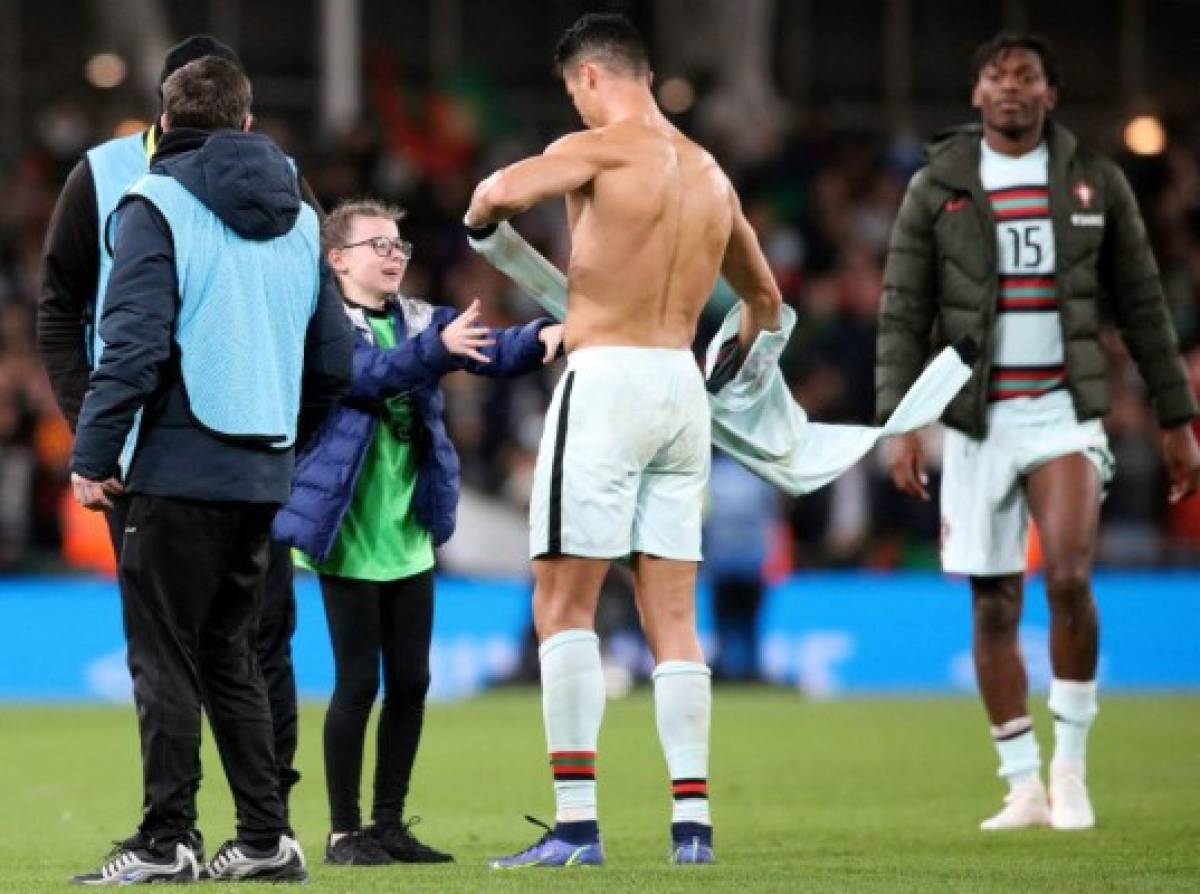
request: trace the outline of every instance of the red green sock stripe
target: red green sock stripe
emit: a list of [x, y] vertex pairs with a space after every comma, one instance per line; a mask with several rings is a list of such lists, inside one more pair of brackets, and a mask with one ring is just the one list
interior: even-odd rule
[[595, 751], [556, 751], [550, 753], [550, 762], [554, 778], [558, 781], [581, 780], [587, 781], [595, 779]]
[[707, 779], [701, 778], [681, 778], [672, 780], [672, 792], [675, 800], [696, 799], [706, 799], [708, 795]]

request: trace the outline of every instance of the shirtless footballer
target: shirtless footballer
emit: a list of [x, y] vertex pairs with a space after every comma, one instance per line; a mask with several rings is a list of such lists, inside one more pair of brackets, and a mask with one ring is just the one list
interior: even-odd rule
[[534, 616], [539, 641], [545, 728], [556, 799], [556, 823], [534, 846], [491, 863], [494, 868], [601, 864], [604, 860], [597, 816], [595, 758], [605, 696], [598, 639], [593, 628], [600, 585], [612, 559], [631, 556], [640, 620], [657, 664], [653, 674], [658, 731], [670, 774], [674, 802], [670, 854], [676, 864], [713, 862], [707, 778], [711, 685], [695, 626], [695, 588], [700, 552], [701, 505], [709, 469], [710, 431], [704, 381], [690, 349], [701, 310], [722, 273], [743, 301], [739, 346], [746, 352], [760, 331], [778, 329], [782, 299], [730, 182], [710, 155], [671, 125], [655, 104], [645, 43], [624, 16], [585, 15], [564, 34], [555, 54], [556, 67], [586, 128], [555, 141], [541, 156], [525, 159], [486, 178], [475, 191], [465, 223], [477, 234], [545, 199], [565, 196], [572, 237], [565, 338], [569, 364], [549, 407], [537, 461], [531, 505], [531, 552], [535, 577]]

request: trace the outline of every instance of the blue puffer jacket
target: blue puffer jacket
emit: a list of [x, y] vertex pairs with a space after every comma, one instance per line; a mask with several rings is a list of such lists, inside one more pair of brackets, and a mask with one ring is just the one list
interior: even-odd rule
[[355, 326], [354, 378], [348, 397], [335, 408], [297, 460], [290, 497], [274, 519], [274, 539], [297, 548], [319, 562], [331, 553], [342, 521], [350, 505], [361, 468], [379, 422], [379, 407], [386, 398], [407, 393], [420, 420], [415, 438], [419, 464], [413, 502], [417, 520], [430, 531], [435, 546], [446, 542], [454, 531], [459, 488], [459, 460], [443, 421], [444, 397], [438, 383], [442, 375], [460, 368], [483, 376], [512, 377], [541, 367], [545, 350], [537, 335], [542, 328], [555, 322], [547, 317], [523, 326], [493, 331], [495, 343], [481, 351], [492, 360], [486, 364], [448, 353], [441, 338], [442, 329], [458, 315], [455, 310], [397, 296], [390, 308], [397, 335], [396, 348], [376, 348], [363, 311], [348, 307], [347, 312]]

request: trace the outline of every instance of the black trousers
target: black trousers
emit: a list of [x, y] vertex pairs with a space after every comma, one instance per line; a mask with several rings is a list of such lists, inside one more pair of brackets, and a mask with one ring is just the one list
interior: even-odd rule
[[300, 774], [293, 766], [298, 740], [297, 696], [291, 645], [296, 626], [296, 605], [294, 593], [293, 566], [290, 547], [271, 541], [268, 550], [268, 561], [254, 645], [259, 666], [264, 677], [272, 722], [276, 768], [281, 796], [286, 810], [291, 790], [300, 779]]
[[[296, 628], [296, 606], [294, 594], [293, 568], [290, 547], [272, 541], [269, 548], [269, 558], [255, 637], [256, 654], [266, 685], [273, 727], [275, 756], [281, 796], [287, 808], [291, 790], [301, 777], [293, 766], [298, 741], [297, 698], [291, 643]], [[105, 515], [115, 554], [120, 561], [130, 497], [120, 496], [113, 499], [114, 508]]]
[[759, 679], [758, 654], [758, 622], [765, 586], [759, 578], [718, 577], [714, 583], [714, 611], [718, 642], [713, 672], [715, 678], [728, 681], [750, 681]]
[[105, 513], [105, 519], [116, 558], [119, 564], [122, 550], [123, 534], [125, 526], [125, 519], [128, 511], [129, 497], [125, 495], [110, 498], [114, 508]]
[[324, 722], [324, 753], [332, 832], [358, 831], [361, 824], [359, 798], [365, 729], [380, 685], [381, 666], [384, 696], [377, 732], [377, 750], [372, 818], [378, 826], [401, 823], [422, 727], [426, 697], [430, 681], [429, 662], [433, 615], [433, 570], [406, 578], [382, 583], [321, 575], [320, 581], [335, 662], [335, 687]]
[[119, 568], [129, 660], [137, 708], [143, 760], [144, 816], [139, 830], [160, 846], [176, 842], [196, 826], [195, 796], [201, 779], [200, 754], [201, 709], [206, 710], [236, 808], [238, 838], [253, 843], [270, 844], [289, 829], [274, 756], [274, 736], [266, 689], [253, 644], [267, 567], [270, 527], [276, 506], [261, 504], [204, 502], [135, 494], [129, 499]]

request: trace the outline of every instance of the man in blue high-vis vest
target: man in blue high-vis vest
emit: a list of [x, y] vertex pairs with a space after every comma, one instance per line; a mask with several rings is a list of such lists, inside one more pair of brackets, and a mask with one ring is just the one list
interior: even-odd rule
[[[302, 853], [290, 830], [274, 762], [270, 709], [253, 645], [273, 515], [289, 493], [303, 388], [328, 406], [349, 387], [352, 339], [335, 291], [322, 288], [317, 214], [302, 201], [295, 167], [266, 136], [249, 133], [250, 84], [236, 64], [207, 56], [180, 68], [164, 84], [163, 134], [148, 174], [138, 179], [118, 203], [113, 262], [99, 328], [104, 347], [81, 409], [71, 465], [74, 495], [86, 508], [108, 508], [111, 493], [129, 496], [119, 569], [129, 656], [141, 736], [145, 809], [138, 832], [81, 883], [106, 884], [196, 880], [201, 872], [194, 846], [202, 705], [209, 719], [236, 806], [237, 836], [220, 848], [205, 869], [212, 879], [302, 880], [307, 874]], [[120, 456], [139, 409], [143, 415], [128, 473], [118, 481]]]
[[[105, 225], [125, 191], [146, 172], [162, 132], [156, 123], [145, 130], [108, 140], [89, 149], [71, 171], [56, 204], [46, 235], [38, 310], [38, 349], [60, 408], [74, 431], [92, 368], [99, 359], [98, 323], [113, 259], [106, 243]], [[181, 66], [209, 54], [239, 62], [234, 50], [212, 37], [197, 35], [186, 38], [166, 54], [160, 83]]]
[[[147, 172], [162, 132], [157, 122], [143, 131], [109, 140], [88, 150], [71, 171], [56, 204], [45, 242], [41, 289], [38, 306], [38, 349], [58, 403], [73, 431], [92, 371], [102, 350], [98, 324], [102, 312], [112, 263], [110, 217], [127, 189]], [[290, 643], [296, 621], [290, 549], [272, 545], [256, 642], [258, 661], [267, 683], [275, 740], [275, 751], [282, 795], [286, 801], [300, 774], [292, 767], [297, 743], [296, 693]], [[168, 50], [159, 84], [185, 64], [208, 55], [239, 62], [233, 49], [207, 35], [192, 35]], [[120, 555], [125, 523], [126, 499], [116, 496], [105, 516], [116, 554]], [[303, 198], [318, 214], [322, 212], [314, 196], [301, 178]], [[127, 468], [134, 437], [127, 442], [123, 465]]]

